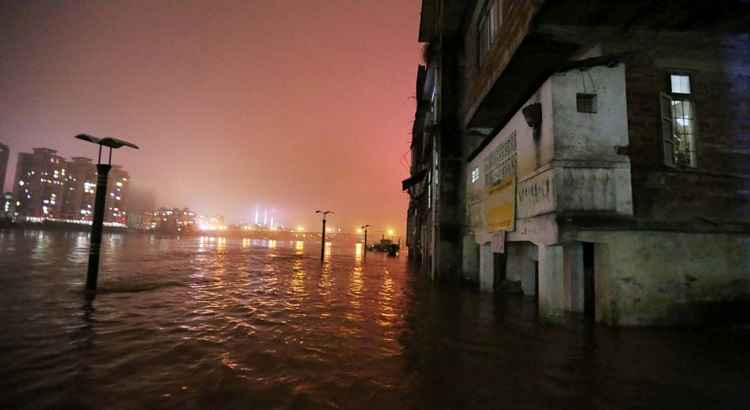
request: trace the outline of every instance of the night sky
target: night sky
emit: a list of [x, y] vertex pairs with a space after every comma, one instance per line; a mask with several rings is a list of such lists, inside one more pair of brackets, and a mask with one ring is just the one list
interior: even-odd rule
[[41, 146], [58, 149], [63, 156], [95, 156], [95, 147], [72, 139], [78, 133], [120, 137], [142, 146], [140, 151], [117, 150], [114, 163], [123, 164], [137, 187], [155, 191], [158, 206], [188, 206], [206, 214], [224, 214], [231, 223], [252, 220], [256, 204], [275, 207], [285, 223], [316, 228], [318, 221], [311, 211], [320, 207], [336, 211], [330, 222], [349, 230], [363, 223], [403, 230], [408, 196], [400, 190], [400, 181], [407, 176], [415, 78], [420, 56], [417, 40], [419, 0], [175, 1], [0, 1], [0, 141], [10, 145], [12, 155], [5, 189], [10, 188], [18, 152]]

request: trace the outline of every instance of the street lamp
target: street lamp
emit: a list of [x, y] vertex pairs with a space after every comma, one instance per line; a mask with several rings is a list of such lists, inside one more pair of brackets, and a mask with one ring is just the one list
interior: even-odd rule
[[364, 233], [364, 250], [363, 257], [366, 261], [367, 249], [367, 231], [369, 227], [371, 227], [372, 226], [368, 224], [362, 226], [361, 229]]
[[[111, 168], [112, 150], [124, 147], [128, 147], [139, 150], [138, 146], [126, 141], [115, 138], [98, 138], [84, 134], [78, 134], [75, 138], [99, 145], [97, 168], [97, 184], [93, 219], [91, 231], [89, 260], [86, 281], [86, 290], [92, 292], [96, 290], [97, 286], [101, 243], [105, 205], [107, 190], [107, 182], [108, 174]], [[109, 158], [106, 164], [102, 164], [102, 146], [109, 147]]]
[[325, 249], [325, 245], [326, 223], [326, 217], [328, 214], [332, 214], [335, 212], [327, 210], [324, 211], [320, 210], [316, 210], [315, 213], [318, 214], [322, 214], [322, 233], [321, 237], [322, 241], [321, 246], [321, 263], [324, 259]]

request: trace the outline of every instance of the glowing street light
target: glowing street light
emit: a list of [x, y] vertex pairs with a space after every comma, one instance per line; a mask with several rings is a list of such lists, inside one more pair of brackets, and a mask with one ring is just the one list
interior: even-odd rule
[[[115, 138], [98, 138], [84, 134], [78, 134], [75, 138], [99, 145], [97, 168], [97, 181], [94, 212], [91, 231], [90, 250], [86, 282], [86, 290], [92, 292], [96, 290], [97, 286], [101, 243], [105, 205], [107, 190], [107, 180], [108, 174], [111, 169], [112, 150], [124, 147], [129, 147], [135, 149], [139, 149], [139, 147], [129, 142]], [[109, 156], [107, 164], [103, 164], [101, 160], [103, 146], [109, 147]]]
[[327, 210], [324, 211], [320, 210], [316, 210], [315, 213], [318, 214], [322, 214], [322, 228], [321, 241], [322, 239], [321, 248], [321, 262], [324, 262], [325, 246], [326, 221], [326, 217], [328, 214], [332, 214], [335, 212]]

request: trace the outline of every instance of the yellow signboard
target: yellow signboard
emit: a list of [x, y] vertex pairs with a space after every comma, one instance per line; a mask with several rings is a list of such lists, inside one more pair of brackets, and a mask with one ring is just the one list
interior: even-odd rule
[[485, 203], [486, 219], [488, 230], [489, 232], [504, 231], [515, 231], [516, 191], [516, 176], [509, 176], [500, 181], [499, 183], [489, 188]]

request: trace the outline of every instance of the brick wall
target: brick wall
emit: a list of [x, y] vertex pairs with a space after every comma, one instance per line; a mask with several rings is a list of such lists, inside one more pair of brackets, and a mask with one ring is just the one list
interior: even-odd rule
[[[604, 46], [604, 53], [629, 53], [626, 59], [627, 94], [634, 205], [636, 216], [660, 220], [695, 220], [697, 216], [730, 221], [747, 220], [750, 213], [749, 193], [750, 181], [750, 38], [746, 35], [643, 31], [626, 35]], [[676, 70], [685, 70], [691, 73], [692, 97], [697, 115], [697, 168], [673, 170], [663, 165], [660, 132], [659, 92], [668, 92], [668, 73]]]

